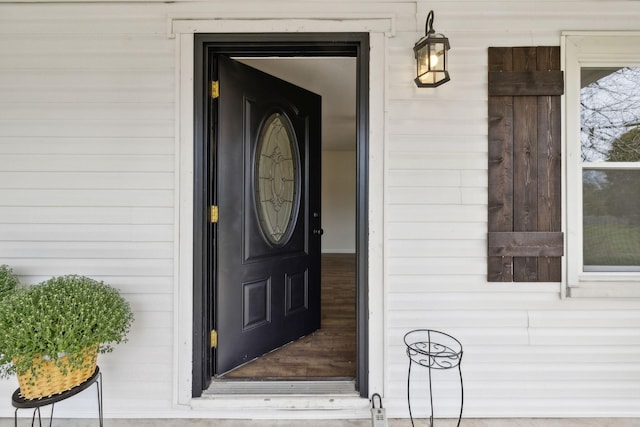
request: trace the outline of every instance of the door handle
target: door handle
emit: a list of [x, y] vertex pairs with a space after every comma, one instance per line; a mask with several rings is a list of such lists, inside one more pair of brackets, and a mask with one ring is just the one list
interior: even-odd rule
[[324, 232], [323, 229], [319, 228], [321, 229], [315, 229], [313, 230], [313, 234], [314, 234], [318, 236], [322, 236]]

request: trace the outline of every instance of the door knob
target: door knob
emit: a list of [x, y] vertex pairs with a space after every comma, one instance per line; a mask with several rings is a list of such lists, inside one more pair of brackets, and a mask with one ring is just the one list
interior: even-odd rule
[[323, 234], [323, 229], [319, 228], [321, 229], [315, 229], [313, 230], [313, 234], [320, 236], [324, 235]]

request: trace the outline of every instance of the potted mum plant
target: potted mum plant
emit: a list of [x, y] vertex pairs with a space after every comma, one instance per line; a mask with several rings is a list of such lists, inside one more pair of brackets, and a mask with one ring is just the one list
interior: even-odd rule
[[56, 394], [80, 384], [95, 373], [97, 354], [111, 352], [114, 344], [124, 342], [134, 319], [129, 303], [111, 286], [84, 276], [69, 275], [52, 278], [37, 285], [20, 287], [4, 296], [0, 305], [0, 376], [17, 375], [21, 393], [26, 398], [32, 399]]
[[14, 275], [12, 270], [9, 266], [5, 265], [0, 265], [0, 301], [4, 297], [10, 294], [19, 284], [18, 278]]

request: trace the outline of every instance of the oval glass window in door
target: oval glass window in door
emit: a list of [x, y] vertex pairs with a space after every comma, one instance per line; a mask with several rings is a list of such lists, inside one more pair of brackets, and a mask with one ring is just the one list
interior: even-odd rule
[[257, 215], [262, 233], [268, 242], [276, 246], [281, 246], [287, 243], [294, 229], [300, 200], [300, 184], [299, 155], [293, 130], [287, 117], [279, 113], [272, 113], [263, 123], [259, 133], [255, 161], [255, 195]]

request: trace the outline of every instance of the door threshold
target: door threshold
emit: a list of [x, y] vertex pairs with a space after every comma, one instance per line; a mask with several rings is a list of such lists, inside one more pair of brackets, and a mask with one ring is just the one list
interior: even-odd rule
[[324, 394], [339, 395], [358, 395], [355, 386], [355, 380], [349, 379], [322, 379], [306, 380], [308, 379], [294, 380], [264, 379], [231, 380], [213, 379], [208, 389], [203, 392], [202, 397], [208, 396], [227, 395], [316, 395]]

